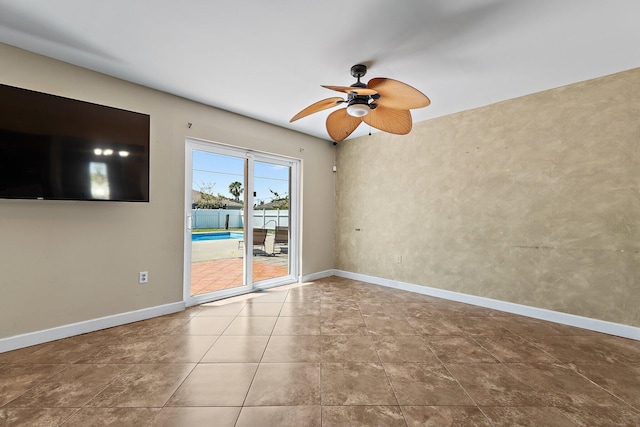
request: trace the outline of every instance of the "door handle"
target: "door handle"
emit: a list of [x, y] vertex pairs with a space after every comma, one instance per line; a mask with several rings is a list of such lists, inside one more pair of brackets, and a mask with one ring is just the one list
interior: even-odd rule
[[186, 218], [186, 226], [187, 230], [191, 231], [192, 229], [192, 216], [188, 215]]

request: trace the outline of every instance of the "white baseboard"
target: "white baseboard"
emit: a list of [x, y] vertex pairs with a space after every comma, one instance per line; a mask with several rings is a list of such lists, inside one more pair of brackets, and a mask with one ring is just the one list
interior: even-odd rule
[[300, 281], [301, 283], [310, 281], [317, 280], [335, 275], [335, 270], [326, 270], [324, 271], [318, 272], [302, 276], [300, 276]]
[[640, 328], [627, 325], [600, 320], [529, 306], [445, 290], [403, 282], [339, 270], [332, 271], [335, 276], [347, 278], [383, 286], [417, 293], [469, 304], [548, 321], [594, 331], [622, 337], [640, 341]]
[[185, 302], [177, 302], [175, 303], [167, 304], [119, 314], [99, 318], [28, 333], [0, 339], [0, 353], [69, 337], [138, 321], [181, 311], [185, 309]]

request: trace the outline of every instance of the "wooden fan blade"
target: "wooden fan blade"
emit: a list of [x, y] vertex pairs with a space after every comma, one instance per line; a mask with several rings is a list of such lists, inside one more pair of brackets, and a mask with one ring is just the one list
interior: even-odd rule
[[348, 137], [359, 125], [362, 121], [362, 117], [355, 117], [348, 114], [345, 107], [331, 113], [327, 118], [326, 125], [327, 130], [330, 136], [334, 141], [339, 142]]
[[429, 98], [421, 92], [411, 86], [396, 80], [385, 78], [374, 78], [368, 82], [367, 87], [375, 90], [379, 93], [380, 97], [376, 102], [378, 105], [399, 110], [407, 110], [417, 108], [427, 107], [431, 102]]
[[407, 110], [400, 110], [389, 108], [378, 104], [377, 108], [373, 109], [366, 115], [361, 118], [365, 121], [364, 122], [377, 129], [394, 134], [404, 135], [409, 133], [412, 127], [412, 118], [410, 112]]
[[340, 92], [349, 93], [354, 92], [360, 95], [375, 95], [378, 91], [368, 88], [360, 88], [348, 86], [336, 86], [320, 85], [323, 87], [332, 90]]
[[332, 97], [317, 102], [307, 107], [295, 115], [289, 122], [292, 122], [309, 115], [338, 105], [339, 103], [344, 102], [344, 99], [340, 97]]

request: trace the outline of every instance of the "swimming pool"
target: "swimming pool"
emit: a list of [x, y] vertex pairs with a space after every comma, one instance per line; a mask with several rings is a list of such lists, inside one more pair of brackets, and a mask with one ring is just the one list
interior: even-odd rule
[[243, 233], [233, 232], [209, 232], [207, 233], [192, 233], [192, 241], [199, 241], [218, 240], [241, 239], [243, 239]]

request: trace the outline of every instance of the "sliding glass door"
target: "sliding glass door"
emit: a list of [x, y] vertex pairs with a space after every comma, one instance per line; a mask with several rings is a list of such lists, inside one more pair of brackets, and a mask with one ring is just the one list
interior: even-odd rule
[[251, 291], [257, 288], [264, 288], [294, 282], [297, 277], [297, 223], [298, 161], [286, 158], [249, 151], [196, 140], [187, 140], [185, 186], [185, 256], [184, 293], [187, 304], [192, 305]]

